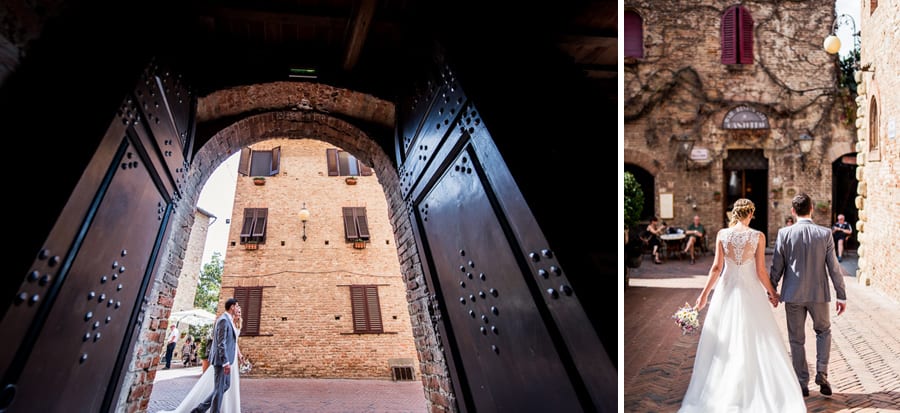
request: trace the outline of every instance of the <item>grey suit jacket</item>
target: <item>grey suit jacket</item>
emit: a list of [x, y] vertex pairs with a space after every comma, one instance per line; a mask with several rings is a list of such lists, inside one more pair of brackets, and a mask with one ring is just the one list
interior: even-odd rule
[[210, 363], [214, 366], [223, 366], [226, 364], [233, 365], [234, 361], [236, 341], [236, 333], [234, 329], [232, 320], [227, 313], [223, 313], [217, 320], [215, 326], [213, 336], [213, 341], [209, 356]]
[[781, 301], [791, 303], [816, 302], [827, 302], [831, 301], [828, 279], [830, 275], [838, 300], [846, 300], [846, 291], [843, 277], [848, 274], [838, 262], [834, 249], [834, 242], [830, 230], [807, 220], [800, 220], [796, 224], [780, 229], [777, 236], [770, 274], [770, 278], [774, 288], [778, 288], [779, 281], [784, 277], [784, 281], [781, 291]]

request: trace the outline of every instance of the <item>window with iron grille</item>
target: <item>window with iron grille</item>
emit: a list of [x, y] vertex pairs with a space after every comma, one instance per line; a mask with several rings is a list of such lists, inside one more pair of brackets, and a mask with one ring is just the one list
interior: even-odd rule
[[279, 146], [270, 150], [254, 150], [248, 147], [244, 147], [241, 152], [238, 172], [243, 175], [248, 176], [273, 176], [278, 174], [280, 170], [280, 158], [281, 150]]
[[328, 176], [369, 176], [373, 174], [373, 169], [365, 165], [347, 152], [336, 149], [326, 149], [326, 155], [328, 171]]
[[244, 208], [244, 216], [240, 238], [240, 243], [243, 244], [251, 243], [264, 244], [266, 239], [267, 215], [268, 208]]
[[721, 47], [722, 51], [721, 60], [722, 64], [753, 64], [753, 31], [754, 25], [752, 17], [747, 9], [742, 6], [733, 6], [724, 12], [721, 22]]
[[352, 285], [350, 289], [354, 333], [382, 333], [383, 330], [377, 286], [371, 285]]
[[242, 336], [256, 336], [260, 334], [260, 318], [262, 305], [263, 287], [234, 287], [234, 297], [238, 302], [241, 307], [242, 313], [242, 324], [240, 334]]
[[364, 240], [368, 241], [370, 238], [365, 207], [343, 207], [343, 217], [345, 232], [345, 236], [347, 241], [351, 242], [360, 240]]

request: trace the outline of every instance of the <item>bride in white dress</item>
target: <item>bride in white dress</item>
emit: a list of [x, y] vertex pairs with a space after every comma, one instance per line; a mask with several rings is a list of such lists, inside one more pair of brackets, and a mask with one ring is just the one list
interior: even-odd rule
[[[210, 366], [202, 375], [175, 410], [160, 411], [157, 413], [188, 413], [199, 404], [205, 400], [212, 392], [214, 387], [214, 369]], [[240, 413], [240, 380], [239, 378], [240, 362], [244, 358], [238, 346], [237, 339], [235, 345], [235, 365], [232, 365], [230, 371], [230, 388], [225, 392], [222, 407], [222, 413]], [[239, 338], [242, 321], [241, 310], [238, 305], [234, 319], [235, 333]]]
[[778, 297], [765, 268], [765, 235], [748, 227], [756, 208], [749, 199], [740, 199], [734, 203], [730, 227], [719, 231], [716, 241], [715, 257], [706, 286], [697, 300], [696, 308], [701, 311], [706, 305], [711, 290], [715, 287], [715, 293], [709, 303], [709, 308], [699, 340], [690, 383], [679, 412], [807, 412], [806, 407], [784, 343], [766, 295]]

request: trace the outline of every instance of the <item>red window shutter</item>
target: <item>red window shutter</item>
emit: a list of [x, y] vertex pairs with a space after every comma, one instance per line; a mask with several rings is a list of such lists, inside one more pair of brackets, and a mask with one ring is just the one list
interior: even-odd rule
[[722, 51], [721, 60], [722, 64], [737, 64], [737, 24], [736, 20], [737, 8], [733, 7], [727, 10], [724, 14], [721, 21], [721, 47]]
[[356, 240], [359, 236], [358, 230], [356, 224], [354, 209], [356, 209], [352, 207], [343, 207], [343, 216], [345, 231], [345, 235], [347, 240], [351, 241]]
[[267, 208], [258, 208], [254, 211], [256, 211], [252, 235], [255, 238], [261, 243], [265, 242], [267, 222]]
[[244, 208], [244, 218], [242, 226], [240, 237], [240, 243], [243, 244], [250, 240], [252, 236], [253, 232], [253, 226], [255, 222], [255, 208]]
[[379, 333], [383, 332], [382, 318], [380, 312], [380, 305], [378, 297], [378, 291], [377, 286], [365, 286], [366, 299], [367, 317], [368, 331], [374, 333]]
[[624, 56], [628, 57], [643, 58], [643, 36], [642, 19], [638, 13], [629, 10], [624, 13]]
[[241, 150], [238, 172], [242, 175], [248, 176], [250, 173], [250, 168], [252, 149], [248, 147], [246, 147]]
[[365, 207], [357, 207], [354, 212], [356, 222], [358, 237], [367, 240], [369, 240], [370, 237], [367, 220], [366, 209]]
[[338, 160], [337, 149], [326, 149], [326, 154], [328, 173], [329, 176], [339, 176], [338, 164]]
[[262, 287], [250, 287], [246, 288], [247, 292], [246, 304], [239, 301], [242, 308], [242, 324], [241, 335], [259, 335], [260, 331], [260, 327], [262, 300], [263, 291]]
[[273, 176], [277, 175], [280, 171], [280, 157], [281, 151], [280, 147], [276, 147], [272, 149], [272, 156], [271, 167], [269, 176]]
[[360, 176], [369, 176], [373, 175], [373, 169], [367, 166], [361, 162], [362, 161], [357, 160], [358, 164], [358, 169], [360, 172]]
[[748, 11], [743, 7], [738, 7], [740, 41], [739, 60], [739, 64], [753, 64], [753, 30], [754, 26], [752, 17]]
[[354, 332], [359, 333], [368, 332], [368, 324], [365, 286], [350, 286], [351, 304]]

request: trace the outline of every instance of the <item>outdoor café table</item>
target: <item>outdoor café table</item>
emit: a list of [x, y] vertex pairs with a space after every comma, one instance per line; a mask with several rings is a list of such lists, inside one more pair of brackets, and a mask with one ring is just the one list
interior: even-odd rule
[[683, 245], [686, 238], [686, 235], [682, 233], [678, 233], [674, 234], [664, 234], [659, 237], [665, 245], [665, 249], [667, 258], [672, 256], [679, 257], [679, 253], [683, 250]]

